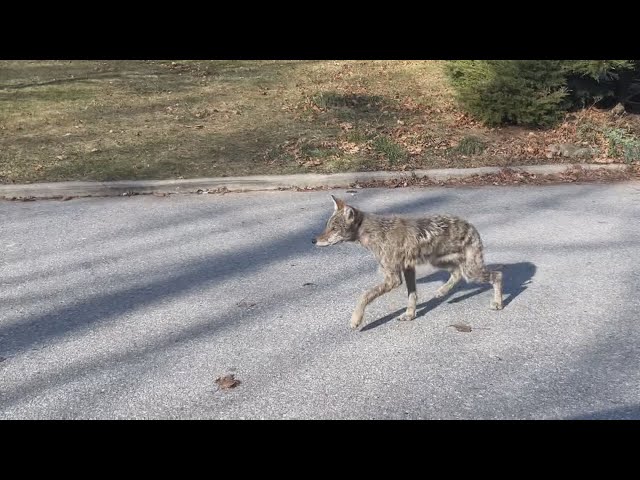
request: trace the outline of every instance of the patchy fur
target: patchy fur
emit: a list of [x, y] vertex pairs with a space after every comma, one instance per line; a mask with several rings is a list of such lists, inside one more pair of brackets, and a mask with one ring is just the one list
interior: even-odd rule
[[415, 266], [422, 264], [430, 264], [437, 268], [447, 270], [452, 274], [449, 280], [437, 290], [436, 297], [443, 297], [463, 278], [468, 281], [480, 283], [491, 283], [495, 291], [490, 305], [491, 309], [502, 309], [502, 272], [490, 271], [485, 267], [482, 241], [476, 228], [468, 222], [455, 216], [437, 215], [419, 218], [412, 218], [397, 216], [382, 216], [364, 212], [346, 204], [341, 200], [331, 196], [334, 203], [334, 212], [327, 222], [325, 231], [312, 241], [318, 246], [328, 246], [347, 241], [358, 242], [373, 253], [380, 265], [385, 278], [384, 282], [364, 292], [360, 298], [351, 318], [351, 328], [358, 328], [362, 323], [366, 306], [378, 297], [401, 285], [404, 276], [408, 292], [408, 307], [400, 320], [411, 320], [415, 318], [417, 300]]

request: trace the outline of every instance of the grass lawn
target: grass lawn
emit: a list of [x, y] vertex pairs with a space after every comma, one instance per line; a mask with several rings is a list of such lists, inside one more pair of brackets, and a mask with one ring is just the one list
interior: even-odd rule
[[[542, 131], [514, 127], [489, 129], [473, 121], [458, 109], [443, 72], [443, 61], [0, 61], [0, 183], [77, 180], [163, 179], [234, 175], [381, 170], [452, 167], [501, 166], [584, 161], [631, 162], [640, 159], [640, 120], [634, 115], [615, 116], [608, 112], [591, 109], [567, 115], [558, 128]], [[594, 149], [594, 159], [562, 157], [549, 146], [562, 143]]]

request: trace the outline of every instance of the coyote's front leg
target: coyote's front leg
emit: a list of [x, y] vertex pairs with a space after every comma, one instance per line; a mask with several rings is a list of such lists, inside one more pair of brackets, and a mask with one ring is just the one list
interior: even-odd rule
[[365, 310], [368, 304], [380, 296], [388, 292], [402, 284], [402, 279], [399, 270], [398, 272], [386, 273], [385, 276], [385, 282], [370, 289], [363, 293], [352, 315], [350, 325], [353, 329], [358, 328], [362, 323]]
[[408, 302], [406, 312], [399, 317], [398, 320], [403, 321], [409, 321], [415, 319], [416, 315], [417, 292], [416, 285], [416, 273], [414, 268], [408, 268], [404, 270], [404, 276], [408, 294]]

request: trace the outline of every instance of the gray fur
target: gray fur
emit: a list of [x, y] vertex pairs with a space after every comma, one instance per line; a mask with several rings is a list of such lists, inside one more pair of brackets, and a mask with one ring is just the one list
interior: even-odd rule
[[490, 307], [496, 310], [502, 309], [502, 272], [487, 270], [483, 256], [483, 245], [479, 234], [475, 227], [463, 219], [448, 215], [435, 215], [419, 218], [412, 218], [397, 216], [382, 216], [364, 212], [346, 204], [341, 200], [331, 196], [334, 203], [334, 213], [327, 222], [325, 231], [312, 241], [318, 246], [327, 246], [346, 241], [358, 242], [373, 253], [380, 265], [384, 278], [384, 282], [364, 292], [360, 298], [351, 318], [351, 328], [357, 328], [362, 324], [366, 306], [375, 299], [401, 285], [404, 276], [408, 293], [408, 307], [400, 320], [413, 320], [416, 315], [417, 298], [415, 272], [416, 265], [429, 264], [439, 269], [449, 270], [451, 278], [437, 290], [436, 297], [444, 296], [463, 278], [468, 281], [493, 284], [494, 294]]

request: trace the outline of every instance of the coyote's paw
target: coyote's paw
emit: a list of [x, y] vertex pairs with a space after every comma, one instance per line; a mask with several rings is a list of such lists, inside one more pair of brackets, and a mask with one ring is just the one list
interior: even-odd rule
[[447, 288], [439, 287], [441, 288], [437, 289], [434, 295], [434, 298], [441, 298], [445, 296], [449, 291], [449, 289]]
[[415, 312], [411, 314], [412, 313], [405, 312], [396, 320], [401, 321], [411, 321], [415, 319], [417, 317], [416, 316]]
[[495, 310], [501, 310], [503, 309], [503, 305], [502, 302], [491, 301], [490, 305], [490, 309]]
[[351, 329], [356, 329], [362, 324], [363, 320], [363, 315], [356, 312], [354, 312], [351, 318], [350, 325]]

